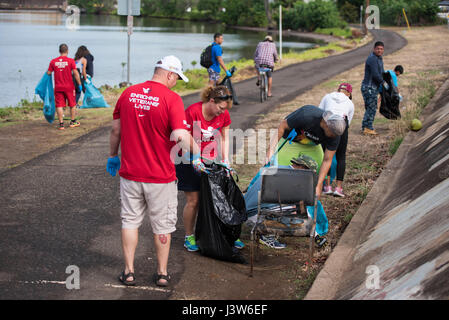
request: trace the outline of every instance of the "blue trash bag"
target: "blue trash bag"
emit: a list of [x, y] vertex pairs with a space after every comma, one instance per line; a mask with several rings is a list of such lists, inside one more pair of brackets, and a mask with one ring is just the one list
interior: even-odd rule
[[79, 107], [81, 108], [105, 108], [110, 107], [105, 100], [103, 96], [97, 88], [93, 85], [92, 81], [85, 81], [84, 84], [86, 90], [84, 94], [83, 102], [82, 106]]
[[55, 103], [54, 92], [53, 88], [52, 75], [48, 75], [46, 71], [44, 75], [41, 79], [35, 89], [35, 94], [38, 94], [44, 102], [43, 109], [43, 113], [46, 120], [50, 123], [54, 122], [55, 114]]

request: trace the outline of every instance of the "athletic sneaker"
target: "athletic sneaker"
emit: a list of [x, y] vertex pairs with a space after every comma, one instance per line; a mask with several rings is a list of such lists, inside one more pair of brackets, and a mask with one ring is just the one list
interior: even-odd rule
[[192, 252], [200, 250], [196, 244], [195, 236], [193, 235], [189, 235], [191, 236], [186, 236], [185, 239], [184, 247], [189, 251]]
[[61, 130], [64, 130], [65, 128], [64, 127], [64, 123], [63, 122], [59, 124], [59, 128], [57, 129]]
[[323, 194], [328, 195], [333, 194], [333, 191], [331, 186], [324, 186], [323, 190]]
[[80, 122], [79, 122], [75, 120], [71, 120], [70, 123], [70, 125], [69, 125], [71, 128], [80, 126]]
[[324, 246], [327, 242], [327, 239], [324, 237], [322, 237], [318, 235], [315, 236], [315, 241], [316, 245], [320, 248]]
[[246, 246], [245, 245], [240, 239], [237, 239], [234, 243], [234, 247], [238, 249], [242, 249]]
[[334, 196], [341, 197], [345, 197], [344, 193], [343, 192], [342, 188], [337, 187], [333, 193]]
[[265, 235], [267, 236], [261, 235], [259, 241], [261, 243], [271, 248], [278, 249], [282, 249], [286, 247], [286, 244], [282, 243], [281, 243], [276, 239], [275, 235]]

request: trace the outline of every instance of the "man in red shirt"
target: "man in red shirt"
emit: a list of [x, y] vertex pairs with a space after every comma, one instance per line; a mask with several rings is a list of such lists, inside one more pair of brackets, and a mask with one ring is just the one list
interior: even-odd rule
[[70, 106], [71, 118], [70, 127], [76, 127], [81, 126], [79, 122], [75, 120], [76, 112], [75, 89], [72, 78], [72, 71], [79, 88], [82, 87], [79, 73], [77, 72], [75, 61], [68, 57], [68, 46], [62, 43], [59, 47], [59, 51], [61, 56], [54, 59], [50, 62], [47, 74], [51, 75], [54, 71], [54, 77], [55, 87], [54, 91], [55, 95], [55, 106], [59, 121], [59, 129], [64, 130], [63, 113], [62, 107]]
[[[200, 150], [187, 130], [184, 108], [181, 97], [170, 89], [175, 86], [179, 77], [188, 82], [182, 71], [182, 65], [178, 58], [167, 55], [156, 64], [152, 80], [129, 87], [122, 94], [117, 102], [113, 115], [113, 121], [110, 139], [110, 156], [106, 169], [113, 177], [119, 168], [122, 228], [122, 243], [125, 262], [125, 269], [118, 279], [125, 285], [134, 285], [134, 255], [138, 240], [138, 231], [145, 214], [149, 215], [154, 237], [158, 265], [154, 280], [158, 286], [167, 286], [170, 278], [167, 271], [167, 266], [172, 232], [176, 231], [177, 213], [177, 181], [175, 168], [170, 153], [177, 143], [184, 149], [195, 154], [195, 164], [197, 169], [204, 169], [199, 156]], [[121, 144], [121, 168], [117, 150]]]

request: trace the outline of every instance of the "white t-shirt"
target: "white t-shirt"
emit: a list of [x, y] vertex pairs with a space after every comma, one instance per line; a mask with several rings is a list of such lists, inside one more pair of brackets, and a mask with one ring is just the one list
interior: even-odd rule
[[352, 101], [345, 94], [341, 92], [332, 92], [332, 93], [325, 95], [321, 101], [319, 108], [325, 111], [330, 111], [335, 114], [339, 115], [343, 117], [347, 117], [348, 121], [348, 124], [350, 124], [352, 120], [354, 113], [354, 105]]

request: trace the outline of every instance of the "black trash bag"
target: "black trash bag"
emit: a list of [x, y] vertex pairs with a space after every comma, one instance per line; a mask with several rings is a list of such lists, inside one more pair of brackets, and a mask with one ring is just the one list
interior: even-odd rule
[[234, 243], [240, 236], [242, 223], [247, 220], [247, 215], [245, 203], [243, 195], [232, 177], [228, 173], [226, 169], [214, 163], [207, 167], [209, 174], [201, 173], [201, 186], [200, 203], [195, 232], [195, 238], [202, 254], [216, 259], [240, 263], [247, 263], [245, 259], [234, 245]]
[[399, 108], [400, 98], [397, 87], [393, 83], [391, 75], [388, 71], [383, 74], [384, 81], [382, 84], [381, 101], [381, 105], [379, 111], [382, 115], [388, 119], [395, 120], [401, 118], [401, 116]]
[[[227, 87], [230, 92], [232, 96], [233, 102], [233, 104], [238, 105], [239, 105], [238, 99], [233, 86], [232, 84], [231, 77], [226, 76], [219, 84], [219, 85], [223, 85]], [[231, 75], [233, 75], [233, 73], [237, 70], [234, 65], [229, 71], [230, 71]]]

